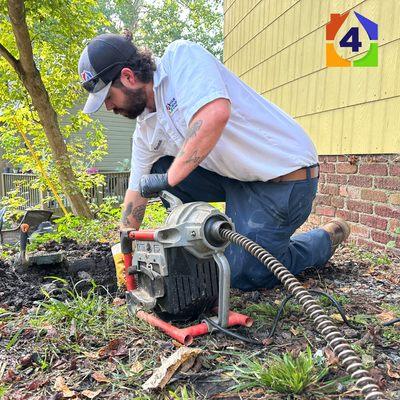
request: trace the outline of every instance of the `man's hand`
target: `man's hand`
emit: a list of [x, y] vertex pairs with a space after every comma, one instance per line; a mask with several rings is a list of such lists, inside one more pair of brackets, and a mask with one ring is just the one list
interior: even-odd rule
[[140, 180], [139, 187], [139, 191], [142, 197], [149, 198], [154, 196], [161, 191], [171, 188], [168, 182], [168, 177], [167, 172], [163, 174], [151, 174], [143, 175]]

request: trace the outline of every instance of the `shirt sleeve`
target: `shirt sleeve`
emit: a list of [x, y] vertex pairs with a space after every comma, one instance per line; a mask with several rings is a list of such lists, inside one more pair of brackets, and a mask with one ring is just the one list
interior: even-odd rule
[[138, 128], [136, 128], [133, 138], [132, 150], [131, 165], [131, 171], [129, 181], [128, 189], [134, 191], [138, 191], [140, 179], [142, 175], [149, 174], [151, 170], [153, 164], [160, 158], [160, 154], [150, 151], [145, 144], [143, 140], [138, 133]]
[[194, 114], [205, 105], [216, 99], [221, 98], [230, 99], [226, 86], [222, 78], [219, 66], [219, 61], [205, 49], [200, 45], [184, 40], [178, 40], [170, 45], [168, 49], [169, 55], [169, 76], [174, 87], [178, 108], [182, 111], [186, 124], [188, 125]]

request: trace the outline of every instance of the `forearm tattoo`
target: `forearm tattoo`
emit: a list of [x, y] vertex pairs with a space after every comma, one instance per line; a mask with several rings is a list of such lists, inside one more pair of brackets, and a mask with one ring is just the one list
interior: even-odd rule
[[188, 159], [184, 161], [186, 165], [187, 164], [192, 163], [197, 166], [203, 161], [204, 157], [198, 155], [198, 151], [196, 149]]
[[145, 212], [146, 208], [146, 205], [143, 205], [133, 208], [133, 203], [129, 202], [124, 210], [123, 209], [121, 223], [126, 227], [130, 227], [131, 225], [129, 221], [129, 217], [133, 217], [139, 224], [142, 222]]
[[195, 137], [197, 133], [201, 127], [203, 122], [202, 120], [198, 120], [194, 122], [192, 126], [189, 127], [188, 131], [188, 135], [183, 144], [177, 156], [178, 157], [183, 157], [185, 153], [184, 149], [186, 145], [191, 138]]

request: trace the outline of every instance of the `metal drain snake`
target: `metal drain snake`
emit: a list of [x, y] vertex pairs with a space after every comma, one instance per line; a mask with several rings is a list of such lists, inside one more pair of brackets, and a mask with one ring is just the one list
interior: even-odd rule
[[364, 369], [361, 360], [326, 314], [322, 308], [294, 276], [281, 263], [258, 244], [243, 236], [228, 229], [220, 229], [219, 233], [221, 237], [244, 248], [244, 249], [257, 258], [281, 281], [288, 292], [294, 295], [294, 296], [302, 306], [306, 314], [313, 319], [318, 329], [324, 337], [336, 356], [337, 356], [344, 366], [349, 374], [356, 380], [356, 384], [364, 395], [366, 400], [380, 400], [385, 398], [369, 372]]

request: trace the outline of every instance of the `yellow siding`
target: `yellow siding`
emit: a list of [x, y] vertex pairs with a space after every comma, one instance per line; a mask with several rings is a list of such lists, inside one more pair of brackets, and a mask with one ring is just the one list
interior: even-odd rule
[[[400, 0], [225, 0], [224, 9], [225, 16], [224, 33], [224, 61], [226, 66], [257, 91], [293, 116], [312, 136], [320, 154], [400, 153]], [[342, 13], [353, 9], [379, 24], [379, 66], [367, 68], [326, 68], [325, 63], [325, 26], [329, 22], [331, 13]], [[351, 21], [345, 21], [350, 28]]]

